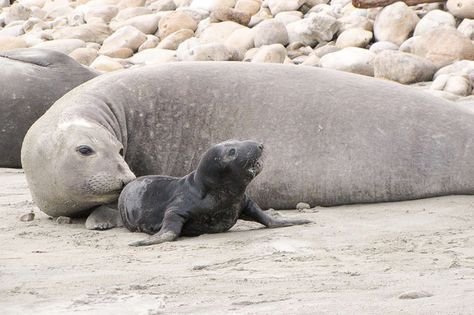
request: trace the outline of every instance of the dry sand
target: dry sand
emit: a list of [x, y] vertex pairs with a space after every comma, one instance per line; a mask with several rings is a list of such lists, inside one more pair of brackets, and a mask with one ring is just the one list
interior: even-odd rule
[[[176, 242], [149, 247], [135, 248], [127, 246], [129, 242], [143, 238], [142, 234], [133, 234], [122, 228], [102, 232], [85, 230], [82, 222], [76, 221], [69, 225], [59, 225], [33, 206], [22, 171], [0, 168], [0, 314], [150, 314], [185, 313], [218, 314], [228, 313], [251, 314], [474, 314], [474, 196], [453, 196], [405, 202], [310, 209], [306, 212], [282, 211], [284, 216], [305, 218], [315, 221], [312, 225], [275, 229], [262, 229], [258, 224], [239, 222], [231, 232], [191, 238], [182, 238]], [[429, 293], [433, 296], [414, 299], [399, 299], [400, 295], [412, 291]], [[21, 222], [18, 217], [34, 209], [37, 218], [30, 222]]]

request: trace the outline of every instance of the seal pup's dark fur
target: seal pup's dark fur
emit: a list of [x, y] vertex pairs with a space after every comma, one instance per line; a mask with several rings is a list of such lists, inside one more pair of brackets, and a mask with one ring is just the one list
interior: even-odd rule
[[151, 245], [175, 240], [180, 236], [196, 236], [207, 233], [216, 233], [228, 231], [240, 219], [255, 221], [271, 228], [311, 223], [307, 220], [297, 220], [281, 218], [274, 218], [268, 215], [254, 202], [245, 193], [247, 186], [259, 173], [262, 169], [261, 158], [263, 151], [263, 145], [253, 141], [239, 141], [231, 140], [212, 146], [202, 157], [196, 170], [182, 178], [154, 175], [141, 177], [133, 181], [126, 186], [119, 197], [118, 207], [124, 224], [131, 232], [138, 231], [154, 235], [148, 239], [129, 244], [135, 246]]

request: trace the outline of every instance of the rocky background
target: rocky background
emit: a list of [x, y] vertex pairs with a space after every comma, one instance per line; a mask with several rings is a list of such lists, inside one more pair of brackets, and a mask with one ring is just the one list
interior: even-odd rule
[[102, 72], [106, 72], [145, 65], [181, 61], [221, 61], [268, 62], [302, 66], [311, 66], [335, 69], [413, 85], [429, 93], [451, 100], [474, 100], [473, 90], [474, 70], [474, 0], [450, 0], [441, 3], [423, 4], [410, 7], [401, 1], [382, 8], [356, 9], [349, 0], [111, 0], [21, 0], [13, 2], [0, 0], [0, 50], [29, 47], [48, 48], [64, 52], [79, 62]]

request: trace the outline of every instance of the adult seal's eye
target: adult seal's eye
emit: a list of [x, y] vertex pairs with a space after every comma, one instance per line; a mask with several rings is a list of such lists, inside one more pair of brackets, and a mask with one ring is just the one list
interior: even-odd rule
[[81, 145], [76, 148], [76, 151], [80, 154], [84, 156], [89, 156], [93, 154], [94, 152], [92, 148], [86, 145]]
[[236, 152], [237, 151], [233, 148], [231, 148], [228, 153], [229, 156], [234, 156]]

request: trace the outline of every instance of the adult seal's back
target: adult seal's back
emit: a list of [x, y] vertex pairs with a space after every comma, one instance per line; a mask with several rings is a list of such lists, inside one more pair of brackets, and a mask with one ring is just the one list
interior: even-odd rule
[[[322, 69], [279, 65], [214, 62], [210, 63], [178, 63], [144, 68], [101, 76], [73, 90], [53, 105], [51, 109], [32, 126], [25, 139], [22, 152], [22, 160], [33, 198], [42, 210], [52, 215], [71, 215], [100, 204], [100, 197], [94, 202], [84, 196], [109, 196], [108, 201], [113, 198], [109, 190], [117, 189], [124, 180], [124, 168], [127, 164], [136, 175], [161, 174], [181, 177], [191, 171], [206, 148], [225, 139], [254, 139], [264, 142], [269, 155], [266, 161], [266, 171], [249, 186], [249, 196], [264, 208], [293, 208], [297, 202], [304, 201], [314, 205], [329, 205], [402, 200], [452, 194], [474, 194], [474, 115], [466, 109], [398, 84], [352, 74]], [[104, 169], [103, 178], [117, 177], [109, 189], [97, 178], [92, 181], [86, 172], [92, 168], [96, 172]], [[84, 145], [91, 148], [91, 155], [80, 156], [79, 148]], [[123, 147], [124, 160], [118, 154]]]
[[66, 55], [52, 50], [28, 48], [0, 52], [0, 137], [0, 167], [21, 167], [20, 160], [21, 143], [28, 129], [55, 101], [76, 86], [97, 76], [97, 73], [84, 67]]

